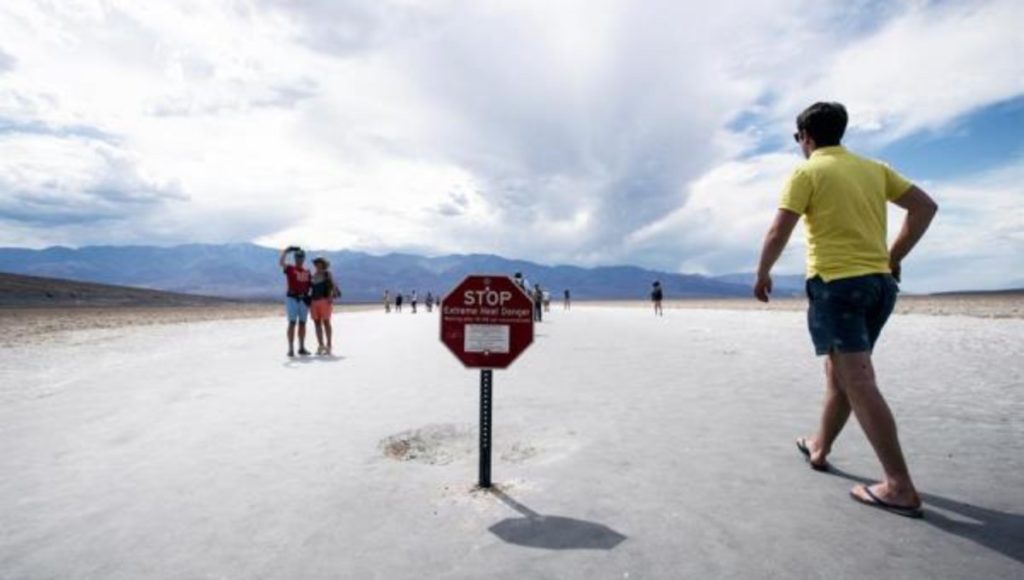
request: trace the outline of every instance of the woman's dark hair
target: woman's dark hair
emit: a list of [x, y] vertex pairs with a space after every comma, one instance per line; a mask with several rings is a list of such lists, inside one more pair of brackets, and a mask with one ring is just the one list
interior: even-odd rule
[[835, 102], [817, 102], [806, 109], [798, 116], [796, 121], [798, 130], [804, 131], [813, 139], [818, 147], [822, 147], [839, 145], [848, 123], [848, 116], [845, 108], [842, 104]]

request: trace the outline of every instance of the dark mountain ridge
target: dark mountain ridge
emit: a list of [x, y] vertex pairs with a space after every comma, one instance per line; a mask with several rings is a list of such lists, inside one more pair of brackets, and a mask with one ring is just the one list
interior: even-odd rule
[[[343, 250], [308, 253], [327, 256], [349, 302], [379, 300], [384, 291], [443, 294], [469, 273], [510, 274], [522, 271], [531, 282], [538, 282], [558, 298], [565, 288], [577, 299], [646, 299], [652, 281], [661, 280], [667, 298], [728, 297], [750, 296], [750, 274], [719, 277], [667, 273], [631, 266], [585, 268], [573, 266], [550, 266], [485, 254], [452, 255], [429, 257], [397, 253], [378, 255]], [[21, 274], [223, 297], [256, 299], [280, 297], [284, 290], [284, 280], [277, 266], [278, 249], [243, 243], [221, 245], [191, 244], [169, 247], [145, 246], [91, 246], [79, 248], [53, 247], [39, 250], [0, 247], [0, 271]], [[788, 276], [776, 277], [776, 295], [799, 293], [803, 282], [795, 286]]]

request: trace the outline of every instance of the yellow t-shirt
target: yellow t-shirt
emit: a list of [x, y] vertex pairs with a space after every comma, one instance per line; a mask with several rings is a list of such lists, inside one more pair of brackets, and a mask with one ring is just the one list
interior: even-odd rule
[[858, 156], [839, 146], [817, 148], [802, 166], [795, 170], [785, 187], [780, 203], [781, 208], [804, 216], [807, 244], [807, 278], [819, 275], [826, 281], [863, 275], [890, 272], [887, 242], [887, 203], [902, 196], [913, 185], [885, 164]]

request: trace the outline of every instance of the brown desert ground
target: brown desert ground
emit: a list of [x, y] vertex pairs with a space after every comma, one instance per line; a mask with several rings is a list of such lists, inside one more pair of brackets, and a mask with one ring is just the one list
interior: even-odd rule
[[[117, 335], [139, 326], [267, 317], [283, 317], [283, 305], [277, 302], [247, 302], [145, 289], [0, 273], [0, 347], [67, 339], [72, 331], [109, 329]], [[896, 313], [941, 316], [967, 316], [985, 318], [1024, 318], [1024, 291], [1008, 291], [934, 295], [902, 295], [897, 305]], [[681, 309], [798, 311], [806, 308], [805, 298], [780, 298], [763, 305], [752, 298], [666, 300], [664, 304], [666, 310]], [[649, 301], [577, 301], [573, 305], [587, 307], [618, 306], [650, 308]], [[337, 313], [380, 309], [378, 304], [343, 304], [334, 306]], [[561, 309], [557, 303], [551, 307]]]
[[[279, 316], [283, 315], [283, 304], [275, 303], [248, 302], [146, 289], [49, 278], [0, 273], [0, 347], [67, 339], [72, 331], [84, 330], [119, 329], [126, 332], [137, 326]], [[336, 306], [336, 310], [360, 309], [364, 306]]]
[[[947, 316], [968, 316], [984, 318], [1024, 318], [1024, 291], [1010, 292], [974, 293], [931, 295], [917, 295], [907, 294], [901, 295], [897, 303], [895, 314], [913, 314]], [[777, 298], [766, 304], [761, 303], [752, 298], [692, 299], [667, 300], [662, 304], [666, 310], [679, 309], [758, 310], [798, 311], [807, 309], [807, 299], [800, 297]], [[578, 305], [608, 305], [650, 308], [651, 304], [646, 301], [579, 301]]]
[[[106, 329], [128, 332], [134, 327], [162, 324], [175, 324], [219, 320], [272, 317], [283, 317], [283, 306], [276, 303], [251, 303], [228, 302], [215, 304], [183, 306], [96, 306], [16, 308], [0, 306], [0, 348], [19, 344], [67, 340], [71, 331]], [[967, 316], [982, 318], [1024, 318], [1024, 294], [992, 295], [902, 296], [895, 312], [900, 315]], [[766, 305], [752, 299], [698, 299], [665, 301], [664, 306], [669, 315], [673, 309], [797, 311], [806, 309], [806, 300], [799, 298], [777, 299]], [[577, 301], [575, 307], [627, 306], [639, 309], [651, 307], [647, 301]], [[373, 310], [381, 307], [375, 304], [343, 304], [335, 306], [335, 313]]]
[[[284, 305], [269, 303], [227, 303], [222, 305], [190, 306], [156, 306], [33, 308], [0, 308], [0, 348], [29, 343], [35, 343], [67, 339], [72, 331], [108, 329], [130, 332], [133, 327], [167, 324], [175, 324], [222, 320], [274, 317], [279, 315], [283, 320]], [[335, 312], [366, 310], [376, 306], [358, 305], [335, 305]]]

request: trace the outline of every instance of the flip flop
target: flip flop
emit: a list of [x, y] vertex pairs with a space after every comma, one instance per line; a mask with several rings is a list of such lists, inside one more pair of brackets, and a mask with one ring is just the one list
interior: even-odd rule
[[801, 437], [796, 440], [796, 445], [798, 449], [805, 457], [812, 470], [823, 472], [827, 472], [830, 468], [828, 463], [820, 464], [816, 464], [811, 461], [811, 453], [809, 448], [807, 445], [807, 438]]
[[915, 519], [920, 519], [924, 517], [924, 513], [920, 506], [915, 507], [911, 506], [901, 506], [889, 503], [881, 499], [872, 492], [869, 486], [865, 485], [858, 486], [861, 487], [871, 500], [867, 500], [857, 495], [851, 490], [850, 494], [853, 499], [859, 503], [887, 511], [902, 516]]

